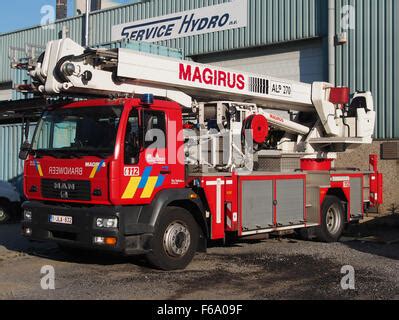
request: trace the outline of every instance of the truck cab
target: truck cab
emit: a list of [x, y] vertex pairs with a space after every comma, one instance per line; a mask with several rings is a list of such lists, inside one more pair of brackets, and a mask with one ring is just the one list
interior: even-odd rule
[[[89, 100], [47, 109], [38, 124], [28, 151], [24, 173], [24, 192], [28, 200], [24, 205], [23, 234], [33, 240], [50, 240], [59, 243], [61, 247], [74, 247], [105, 250], [126, 255], [149, 253], [151, 249], [151, 241], [160, 216], [169, 207], [180, 207], [174, 212], [192, 208], [194, 215], [190, 219], [173, 225], [169, 237], [169, 256], [175, 260], [193, 246], [197, 249], [199, 239], [206, 231], [204, 211], [197, 195], [186, 186], [182, 129], [182, 111], [178, 104], [154, 99], [150, 95], [141, 99]], [[186, 229], [195, 223], [201, 228], [195, 232], [197, 239]]]

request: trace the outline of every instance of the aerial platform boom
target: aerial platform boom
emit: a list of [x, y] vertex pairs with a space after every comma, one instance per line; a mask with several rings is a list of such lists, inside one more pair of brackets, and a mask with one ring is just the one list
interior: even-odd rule
[[29, 67], [31, 77], [33, 78], [36, 90], [48, 95], [68, 94], [73, 95], [77, 94], [103, 96], [131, 96], [151, 93], [156, 96], [175, 101], [184, 107], [190, 108], [198, 101], [204, 102], [219, 100], [254, 104], [261, 109], [273, 109], [311, 113], [317, 115], [317, 123], [309, 135], [309, 130], [300, 130], [299, 134], [306, 135], [307, 142], [319, 145], [340, 145], [339, 150], [366, 143], [371, 143], [375, 122], [375, 115], [373, 101], [370, 91], [355, 93], [350, 112], [344, 108], [349, 104], [349, 91], [345, 88], [335, 88], [331, 84], [320, 82], [309, 84], [226, 69], [218, 67], [146, 54], [128, 49], [87, 49], [69, 39], [48, 42], [44, 56], [35, 64]]
[[[42, 62], [32, 70], [31, 75], [39, 79], [42, 85], [38, 87], [41, 92], [48, 94], [58, 94], [64, 92], [82, 92], [100, 95], [108, 95], [117, 93], [126, 94], [137, 94], [150, 91], [156, 95], [175, 98], [179, 103], [186, 107], [191, 107], [191, 99], [207, 99], [214, 100], [223, 96], [224, 100], [241, 101], [255, 103], [261, 107], [286, 110], [315, 111], [311, 98], [312, 94], [312, 86], [308, 84], [234, 71], [206, 65], [141, 53], [128, 49], [106, 50], [87, 50], [69, 39], [49, 42]], [[185, 93], [192, 98], [185, 97], [180, 93]], [[171, 92], [177, 93], [172, 96]]]

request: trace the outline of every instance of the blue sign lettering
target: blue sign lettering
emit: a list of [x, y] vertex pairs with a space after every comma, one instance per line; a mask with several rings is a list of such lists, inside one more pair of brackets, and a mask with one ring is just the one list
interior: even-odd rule
[[158, 18], [151, 18], [135, 22], [118, 25], [113, 27], [112, 32], [112, 39], [115, 40], [123, 38], [130, 39], [136, 41], [145, 41], [152, 42], [183, 37], [199, 34], [239, 28], [247, 26], [247, 0], [236, 0], [212, 6], [200, 8], [168, 15]]

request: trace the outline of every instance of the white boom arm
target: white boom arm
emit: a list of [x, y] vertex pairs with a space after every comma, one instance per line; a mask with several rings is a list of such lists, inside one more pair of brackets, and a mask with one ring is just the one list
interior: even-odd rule
[[141, 53], [126, 49], [107, 50], [103, 49], [86, 49], [69, 39], [48, 42], [43, 59], [30, 69], [30, 74], [37, 85], [37, 90], [45, 94], [89, 94], [109, 96], [118, 94], [135, 95], [149, 93], [175, 101], [184, 107], [191, 107], [194, 99], [203, 101], [220, 100], [229, 100], [255, 104], [259, 107], [264, 108], [317, 113], [319, 120], [319, 130], [312, 130], [307, 142], [321, 145], [328, 144], [344, 144], [349, 145], [371, 143], [375, 120], [373, 101], [370, 93], [358, 93], [354, 96], [365, 100], [363, 104], [356, 107], [355, 114], [351, 119], [346, 118], [340, 107], [330, 102], [330, 91], [333, 86], [327, 83], [316, 82], [312, 85], [298, 82], [225, 69], [217, 67]]

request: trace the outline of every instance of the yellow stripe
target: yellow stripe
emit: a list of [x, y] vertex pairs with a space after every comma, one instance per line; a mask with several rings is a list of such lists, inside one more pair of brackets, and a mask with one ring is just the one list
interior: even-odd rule
[[40, 164], [38, 164], [38, 168], [39, 176], [42, 177], [43, 177], [43, 172]]
[[157, 184], [158, 177], [149, 177], [146, 185], [141, 195], [142, 200], [143, 199], [147, 199], [151, 197], [155, 188], [156, 182]]
[[122, 194], [122, 199], [132, 199], [135, 195], [141, 180], [141, 178], [139, 177], [131, 177], [128, 185], [125, 190], [123, 196]]
[[96, 167], [95, 165], [90, 175], [90, 179], [93, 179], [96, 174], [96, 173], [98, 169], [98, 166], [100, 165], [96, 165]]

